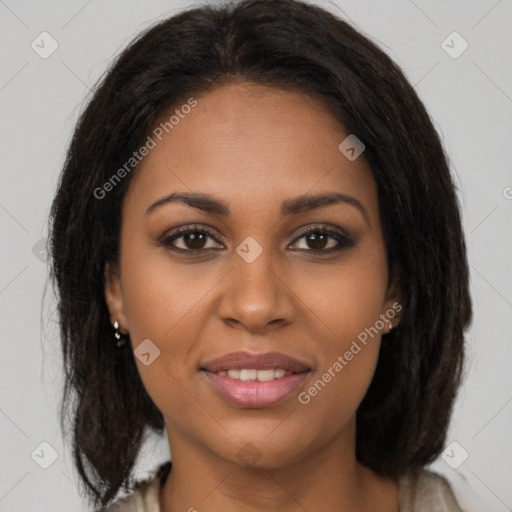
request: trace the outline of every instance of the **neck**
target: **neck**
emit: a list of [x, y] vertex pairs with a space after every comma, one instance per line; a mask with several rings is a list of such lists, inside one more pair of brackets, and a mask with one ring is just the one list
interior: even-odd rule
[[355, 418], [340, 435], [321, 447], [297, 453], [283, 461], [271, 461], [263, 462], [264, 458], [254, 460], [252, 466], [246, 458], [243, 463], [235, 457], [231, 461], [219, 456], [179, 431], [168, 427], [168, 434], [172, 457], [172, 469], [160, 492], [160, 512], [189, 511], [213, 512], [221, 510], [225, 512], [255, 512], [263, 510], [270, 512], [295, 512], [299, 510], [335, 510], [341, 512], [357, 510], [369, 510], [376, 511], [398, 510], [397, 484], [389, 479], [379, 477], [355, 459]]

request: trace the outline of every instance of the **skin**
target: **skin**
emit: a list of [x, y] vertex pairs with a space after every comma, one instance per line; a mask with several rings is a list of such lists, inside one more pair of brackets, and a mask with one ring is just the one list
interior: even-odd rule
[[[151, 339], [161, 353], [148, 367], [135, 358], [145, 387], [166, 420], [173, 467], [160, 493], [161, 512], [194, 510], [232, 512], [317, 510], [397, 512], [398, 504], [397, 483], [362, 466], [355, 458], [355, 413], [370, 384], [376, 367], [381, 335], [389, 331], [388, 323], [306, 406], [298, 402], [297, 394], [308, 389], [349, 348], [359, 333], [372, 326], [400, 297], [388, 283], [386, 255], [378, 209], [377, 188], [369, 167], [362, 156], [351, 162], [337, 148], [348, 135], [327, 110], [308, 96], [238, 81], [197, 97], [198, 104], [152, 149], [138, 167], [123, 204], [119, 269], [106, 267], [105, 295], [113, 323], [117, 317], [124, 333], [129, 331], [134, 349], [145, 339]], [[279, 351], [307, 362], [313, 368], [301, 388], [284, 402], [265, 408], [251, 409], [233, 406], [220, 397], [198, 370], [201, 363], [240, 349], [255, 353]], [[339, 203], [281, 217], [280, 202], [305, 194], [336, 191], [357, 198], [366, 214], [350, 204]], [[210, 227], [218, 239], [206, 238], [200, 254], [179, 253], [159, 243], [172, 229], [191, 224]], [[328, 255], [308, 252], [317, 247], [307, 236], [297, 237], [299, 229], [321, 223], [346, 231], [356, 243]], [[167, 203], [146, 216], [147, 207], [172, 192], [205, 192], [226, 202], [232, 214], [226, 216], [205, 212], [179, 202]], [[250, 235], [263, 249], [261, 256], [248, 264], [235, 250]], [[246, 464], [236, 456], [248, 442], [256, 447], [260, 459]], [[174, 245], [185, 250], [195, 247], [188, 237], [176, 238]], [[337, 240], [328, 237], [320, 250], [338, 246]]]

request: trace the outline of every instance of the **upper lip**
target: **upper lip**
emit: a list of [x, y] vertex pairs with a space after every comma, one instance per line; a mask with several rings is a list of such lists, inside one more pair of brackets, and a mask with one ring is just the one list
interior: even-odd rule
[[215, 373], [226, 370], [235, 369], [282, 369], [294, 372], [301, 372], [311, 369], [307, 364], [291, 356], [276, 352], [269, 352], [258, 354], [251, 354], [247, 352], [240, 351], [230, 353], [207, 362], [201, 365], [201, 369]]

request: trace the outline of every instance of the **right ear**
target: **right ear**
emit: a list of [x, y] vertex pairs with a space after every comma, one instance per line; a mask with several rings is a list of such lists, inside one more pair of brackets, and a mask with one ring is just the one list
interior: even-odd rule
[[115, 320], [118, 320], [120, 332], [124, 334], [129, 330], [128, 322], [124, 313], [123, 297], [120, 279], [120, 274], [118, 268], [106, 262], [104, 274], [105, 278], [105, 286], [104, 291], [106, 303], [109, 311], [111, 324], [114, 325]]

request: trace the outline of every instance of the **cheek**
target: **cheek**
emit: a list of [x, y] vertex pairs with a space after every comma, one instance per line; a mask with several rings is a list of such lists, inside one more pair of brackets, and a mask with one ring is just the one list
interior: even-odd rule
[[164, 249], [142, 248], [139, 252], [133, 247], [122, 262], [123, 286], [123, 307], [128, 320], [133, 342], [138, 342], [146, 338], [154, 339], [155, 343], [172, 347], [184, 341], [183, 331], [196, 325], [205, 303], [204, 298], [208, 291], [213, 288], [218, 278], [217, 274], [210, 272], [204, 272], [195, 265], [173, 264]]
[[[152, 250], [153, 254], [133, 251], [124, 261], [123, 298], [124, 310], [129, 323], [131, 338], [138, 370], [145, 388], [156, 405], [166, 418], [173, 418], [173, 423], [182, 421], [176, 412], [186, 410], [200, 418], [205, 414], [198, 405], [194, 414], [193, 408], [198, 403], [191, 399], [190, 390], [190, 377], [194, 369], [191, 363], [195, 341], [199, 339], [205, 320], [211, 312], [206, 310], [207, 303], [204, 299], [209, 289], [213, 287], [216, 281], [210, 274], [203, 274], [202, 278], [198, 280], [198, 270], [186, 265], [172, 265], [164, 255], [155, 256], [159, 251]], [[143, 364], [144, 358], [137, 358], [138, 348], [145, 343], [148, 348], [143, 351], [150, 353], [150, 365]]]
[[[123, 307], [129, 326], [131, 340], [136, 357], [138, 352], [138, 347], [149, 346], [151, 364], [146, 366], [140, 358], [135, 359], [142, 379], [146, 388], [159, 408], [168, 402], [173, 404], [180, 399], [179, 384], [189, 378], [193, 368], [191, 364], [191, 352], [211, 311], [207, 311], [208, 303], [205, 298], [218, 280], [217, 274], [210, 272], [202, 272], [192, 265], [173, 265], [163, 249], [138, 247], [136, 243], [126, 239], [130, 250], [123, 253], [121, 268], [123, 295]], [[157, 355], [153, 360], [153, 353]]]
[[[387, 273], [384, 255], [373, 258], [362, 250], [354, 253], [347, 260], [337, 265], [332, 265], [313, 268], [308, 271], [308, 279], [300, 281], [300, 294], [302, 299], [319, 320], [318, 326], [325, 335], [329, 350], [343, 351], [349, 348], [353, 339], [364, 339], [364, 335], [369, 329], [374, 328], [381, 315], [386, 293], [387, 279]], [[383, 325], [379, 321], [378, 330], [382, 330]]]
[[[381, 334], [384, 324], [380, 318], [386, 293], [387, 275], [384, 257], [366, 257], [361, 253], [342, 264], [318, 270], [317, 274], [302, 285], [301, 295], [313, 312], [311, 318], [318, 318], [317, 327], [318, 340], [316, 344], [318, 364], [313, 380], [300, 401], [320, 416], [328, 415], [335, 425], [347, 420], [355, 411], [363, 398], [372, 380], [379, 354]], [[329, 278], [321, 273], [328, 272]], [[318, 283], [324, 284], [319, 288]]]

